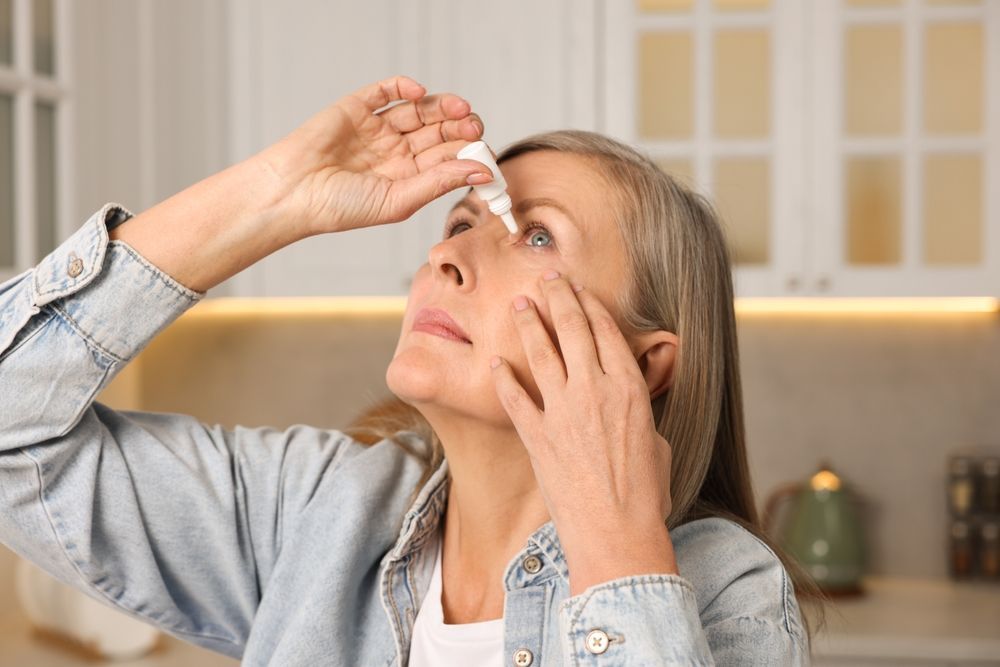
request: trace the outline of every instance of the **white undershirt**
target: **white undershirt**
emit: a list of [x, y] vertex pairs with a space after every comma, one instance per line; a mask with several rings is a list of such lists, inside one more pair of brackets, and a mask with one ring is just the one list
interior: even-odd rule
[[443, 620], [441, 573], [441, 531], [437, 530], [435, 565], [426, 599], [420, 608], [415, 619], [408, 667], [499, 667], [503, 665], [503, 619], [463, 624], [445, 624]]

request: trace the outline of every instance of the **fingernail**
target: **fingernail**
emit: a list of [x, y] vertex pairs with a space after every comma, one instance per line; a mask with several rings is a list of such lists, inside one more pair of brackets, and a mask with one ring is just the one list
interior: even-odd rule
[[500, 357], [494, 355], [490, 360], [490, 364], [491, 368], [495, 368], [500, 365], [501, 361]]
[[524, 295], [519, 295], [514, 299], [513, 304], [517, 311], [522, 311], [528, 308], [528, 300]]
[[559, 272], [552, 270], [547, 270], [543, 275], [544, 280], [551, 280], [559, 277]]
[[467, 183], [471, 185], [485, 184], [492, 181], [493, 179], [491, 174], [486, 174], [479, 172], [474, 173], [467, 177]]
[[572, 288], [574, 292], [579, 292], [584, 289], [582, 285], [573, 283]]
[[472, 121], [472, 125], [476, 130], [478, 135], [482, 136], [484, 129], [483, 125], [480, 122], [476, 121]]

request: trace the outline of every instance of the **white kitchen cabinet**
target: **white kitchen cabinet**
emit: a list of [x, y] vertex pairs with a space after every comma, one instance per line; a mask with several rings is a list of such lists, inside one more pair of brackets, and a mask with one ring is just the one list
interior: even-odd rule
[[[230, 116], [234, 162], [275, 141], [340, 96], [370, 82], [399, 73], [414, 77], [432, 92], [452, 91], [468, 99], [486, 123], [485, 139], [496, 149], [534, 132], [565, 127], [595, 129], [597, 104], [594, 76], [596, 57], [595, 0], [563, 0], [541, 3], [524, 0], [488, 4], [456, 3], [445, 0], [381, 0], [362, 3], [333, 3], [322, 0], [309, 1], [247, 0], [238, 3], [240, 11], [232, 15], [230, 50], [233, 75]], [[428, 206], [404, 223], [311, 238], [276, 253], [232, 279], [232, 294], [265, 296], [407, 294], [410, 277], [425, 260], [431, 245], [441, 238], [446, 211], [459, 195], [450, 194]]]
[[[0, 266], [0, 280], [34, 265], [38, 258], [34, 227], [32, 169], [14, 163], [9, 145], [15, 137], [24, 144], [17, 153], [26, 161], [30, 98], [57, 94], [66, 99], [65, 132], [59, 132], [67, 151], [57, 167], [67, 169], [59, 195], [60, 224], [50, 244], [63, 240], [106, 201], [117, 201], [138, 213], [199, 180], [266, 147], [347, 92], [394, 74], [412, 75], [432, 92], [451, 91], [467, 97], [486, 122], [486, 138], [495, 149], [534, 132], [565, 127], [597, 129], [597, 0], [518, 1], [483, 5], [435, 0], [374, 0], [362, 3], [337, 3], [324, 0], [171, 0], [90, 0], [85, 11], [65, 12], [70, 44], [61, 53], [72, 66], [56, 70], [74, 82], [57, 89], [43, 83], [19, 97], [17, 114], [8, 92], [26, 79], [5, 63], [12, 61], [7, 4], [0, 0], [0, 195], [17, 186], [19, 196], [0, 201], [0, 237], [16, 225], [33, 233], [18, 235], [16, 250], [1, 238], [7, 266]], [[256, 296], [406, 294], [411, 274], [426, 260], [428, 250], [441, 236], [446, 211], [458, 194], [434, 202], [405, 223], [308, 239], [274, 254], [213, 290], [212, 295]], [[19, 56], [17, 68], [27, 68], [31, 60]], [[31, 0], [15, 0], [14, 7], [26, 8]], [[68, 0], [54, 0], [59, 8], [73, 6]]]
[[646, 148], [664, 167], [712, 197], [722, 212], [734, 250], [736, 287], [738, 296], [968, 296], [1000, 293], [1000, 3], [971, 0], [815, 0], [638, 0], [605, 3], [606, 131]]
[[[76, 159], [60, 195], [60, 240], [103, 202], [116, 200], [138, 211], [274, 142], [313, 114], [359, 86], [400, 72], [416, 77], [432, 91], [450, 90], [467, 97], [486, 122], [486, 138], [496, 149], [536, 131], [570, 127], [603, 131], [643, 148], [666, 169], [708, 194], [721, 211], [733, 245], [737, 296], [963, 296], [1000, 294], [1000, 2], [961, 0], [552, 0], [548, 2], [458, 3], [442, 0], [334, 3], [323, 0], [180, 0], [94, 0], [74, 19], [73, 58], [78, 84], [65, 92], [74, 122]], [[406, 294], [410, 278], [439, 237], [455, 193], [432, 203], [407, 222], [305, 240], [260, 262], [214, 290], [212, 294], [253, 296]], [[10, 275], [35, 261], [23, 239]], [[20, 196], [20, 224], [29, 219], [30, 196]]]

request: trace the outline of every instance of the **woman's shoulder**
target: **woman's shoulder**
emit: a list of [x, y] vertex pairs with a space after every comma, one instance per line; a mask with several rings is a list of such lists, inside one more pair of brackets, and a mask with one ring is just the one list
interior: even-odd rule
[[683, 524], [670, 531], [680, 574], [693, 585], [698, 602], [700, 615], [705, 622], [715, 617], [731, 617], [736, 615], [756, 618], [780, 620], [791, 630], [798, 613], [792, 582], [782, 562], [772, 548], [757, 535], [733, 520], [722, 517], [706, 517]]
[[741, 555], [752, 558], [777, 559], [777, 556], [771, 548], [755, 534], [739, 523], [729, 518], [718, 516], [711, 516], [688, 521], [674, 528], [670, 532], [676, 550], [695, 551], [709, 550], [713, 553], [726, 553], [731, 556]]

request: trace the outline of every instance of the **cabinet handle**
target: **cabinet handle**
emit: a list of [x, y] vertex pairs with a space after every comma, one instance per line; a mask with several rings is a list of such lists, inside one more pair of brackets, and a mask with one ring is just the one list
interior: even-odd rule
[[831, 285], [831, 281], [829, 276], [820, 276], [816, 282], [816, 286], [818, 290], [824, 292], [829, 290]]
[[792, 275], [787, 278], [786, 282], [786, 286], [789, 291], [797, 291], [801, 285], [801, 281], [798, 276]]

